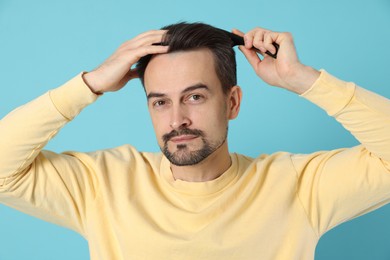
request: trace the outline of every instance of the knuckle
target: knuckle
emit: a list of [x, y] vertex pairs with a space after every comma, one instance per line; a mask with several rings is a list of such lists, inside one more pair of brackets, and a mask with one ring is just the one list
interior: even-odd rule
[[125, 49], [128, 45], [128, 43], [124, 42], [126, 43], [123, 43], [118, 47], [118, 51], [119, 50]]
[[283, 32], [282, 34], [286, 37], [292, 39], [293, 37], [291, 33], [289, 32]]
[[134, 43], [133, 39], [129, 40], [128, 40], [124, 42], [121, 44], [120, 45], [118, 49], [120, 50], [132, 48], [133, 47], [133, 43]]
[[149, 29], [148, 34], [156, 34], [160, 32], [161, 31], [157, 30], [153, 29], [154, 30], [150, 30]]

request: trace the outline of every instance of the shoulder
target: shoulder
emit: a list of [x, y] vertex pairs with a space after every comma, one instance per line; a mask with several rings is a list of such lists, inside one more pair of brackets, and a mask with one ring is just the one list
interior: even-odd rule
[[277, 152], [270, 154], [261, 154], [254, 157], [249, 156], [235, 153], [231, 155], [235, 155], [239, 163], [247, 165], [254, 164], [270, 164], [278, 162], [288, 161], [292, 160], [290, 159], [294, 154], [288, 152], [280, 151], [281, 152]]
[[149, 164], [160, 163], [162, 155], [161, 152], [145, 152], [139, 151], [136, 147], [127, 144], [116, 147], [110, 148], [93, 151], [87, 152], [67, 151], [62, 154], [75, 157], [82, 161], [94, 164], [105, 164], [109, 163], [128, 164]]
[[293, 166], [291, 158], [294, 154], [287, 152], [277, 152], [270, 154], [261, 154], [256, 157], [251, 157], [246, 155], [238, 154], [234, 154], [237, 158], [238, 165], [241, 172], [242, 171], [256, 172], [259, 174], [274, 172], [275, 173], [284, 174], [289, 171], [293, 170]]

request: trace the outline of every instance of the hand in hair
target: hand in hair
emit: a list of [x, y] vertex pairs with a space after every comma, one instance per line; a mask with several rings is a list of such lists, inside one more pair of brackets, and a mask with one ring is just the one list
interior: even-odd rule
[[[233, 30], [233, 33], [244, 37], [245, 46], [238, 46], [252, 66], [259, 77], [268, 84], [286, 89], [296, 93], [301, 94], [310, 88], [319, 75], [318, 71], [301, 63], [298, 58], [292, 35], [286, 32], [274, 32], [258, 27], [245, 34], [237, 29]], [[268, 51], [275, 54], [276, 49], [272, 43], [277, 43], [279, 47], [277, 59], [273, 58], [264, 53]], [[255, 47], [261, 51], [262, 60], [258, 55], [251, 47]]]
[[105, 61], [98, 67], [92, 71], [84, 74], [83, 78], [87, 84], [94, 93], [100, 94], [111, 91], [116, 91], [124, 87], [129, 80], [136, 78], [138, 78], [137, 71], [131, 67], [142, 57], [149, 54], [167, 53], [169, 47], [167, 46], [152, 45], [155, 43], [160, 43], [166, 31], [164, 30], [152, 30], [141, 34], [130, 40], [125, 42]]

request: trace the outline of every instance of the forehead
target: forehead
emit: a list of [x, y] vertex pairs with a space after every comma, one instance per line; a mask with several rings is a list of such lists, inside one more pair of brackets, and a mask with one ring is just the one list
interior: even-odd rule
[[150, 61], [145, 71], [144, 80], [146, 93], [155, 92], [167, 94], [171, 93], [178, 92], [190, 86], [198, 84], [203, 84], [212, 89], [215, 88], [221, 88], [221, 84], [215, 71], [214, 58], [210, 50], [206, 49], [196, 49], [198, 50], [182, 51], [156, 55]]

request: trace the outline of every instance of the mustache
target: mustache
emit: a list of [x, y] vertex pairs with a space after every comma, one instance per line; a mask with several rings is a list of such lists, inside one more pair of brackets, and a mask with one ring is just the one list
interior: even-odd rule
[[205, 135], [203, 131], [198, 129], [194, 129], [185, 128], [177, 130], [172, 130], [170, 133], [164, 134], [162, 138], [164, 142], [165, 143], [166, 143], [171, 139], [174, 137], [182, 135], [191, 135], [204, 137]]

